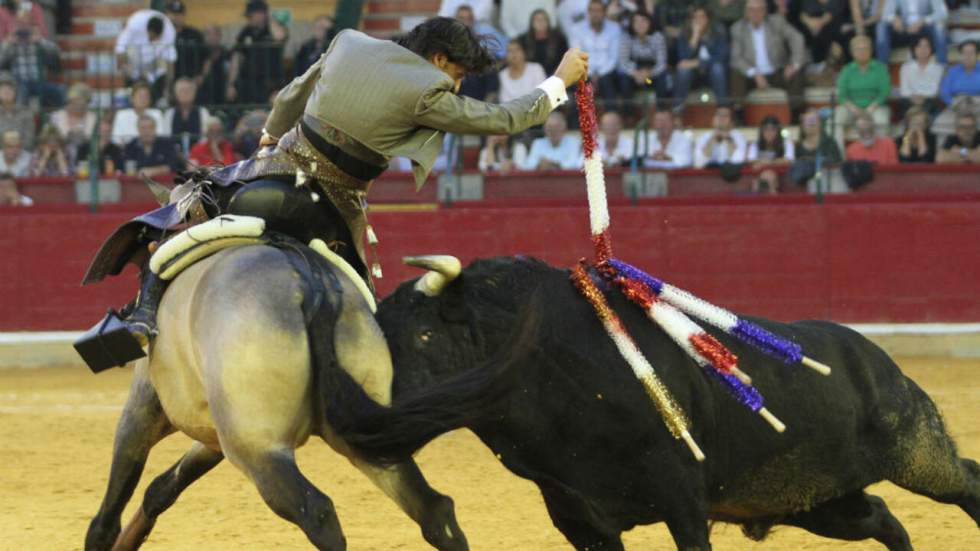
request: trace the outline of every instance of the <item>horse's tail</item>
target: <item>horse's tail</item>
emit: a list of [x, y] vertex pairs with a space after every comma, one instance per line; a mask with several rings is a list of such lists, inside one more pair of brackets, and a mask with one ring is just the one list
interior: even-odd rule
[[500, 413], [515, 382], [518, 366], [524, 365], [536, 346], [538, 308], [531, 306], [525, 308], [509, 339], [490, 360], [450, 378], [396, 399], [389, 408], [372, 401], [357, 382], [333, 360], [327, 365], [316, 366], [322, 381], [316, 388], [322, 416], [333, 432], [340, 437], [359, 455], [367, 461], [383, 465], [389, 465], [409, 459], [413, 453], [441, 434], [459, 428], [473, 425]]

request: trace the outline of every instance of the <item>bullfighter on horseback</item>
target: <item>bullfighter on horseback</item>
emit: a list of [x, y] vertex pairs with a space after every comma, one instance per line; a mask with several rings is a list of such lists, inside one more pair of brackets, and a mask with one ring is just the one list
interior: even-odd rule
[[[268, 119], [259, 152], [253, 158], [190, 178], [184, 191], [199, 198], [193, 209], [180, 200], [133, 220], [118, 229], [103, 246], [86, 275], [84, 283], [98, 282], [108, 274], [118, 274], [127, 262], [145, 264], [148, 246], [169, 230], [219, 214], [251, 215], [264, 219], [267, 228], [302, 240], [322, 239], [371, 286], [363, 242], [367, 227], [364, 198], [373, 180], [385, 170], [391, 157], [400, 156], [411, 159], [416, 183], [420, 187], [429, 174], [447, 132], [471, 134], [512, 134], [542, 123], [550, 112], [568, 100], [566, 89], [588, 73], [588, 56], [576, 49], [568, 51], [554, 74], [527, 95], [503, 104], [491, 104], [456, 95], [464, 76], [486, 72], [495, 62], [480, 38], [457, 20], [438, 17], [427, 20], [396, 41], [377, 40], [355, 30], [341, 31], [318, 62], [279, 93]], [[156, 310], [167, 284], [158, 276], [144, 267], [139, 297], [121, 322], [142, 348], [155, 336]], [[121, 321], [113, 311], [97, 327], [105, 327], [109, 317]], [[116, 359], [127, 361], [132, 358], [116, 351]]]

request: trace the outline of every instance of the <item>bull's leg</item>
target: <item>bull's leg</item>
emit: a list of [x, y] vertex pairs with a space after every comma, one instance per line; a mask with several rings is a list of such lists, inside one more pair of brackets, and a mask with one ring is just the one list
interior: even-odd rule
[[86, 551], [106, 551], [111, 549], [120, 531], [122, 513], [137, 485], [151, 448], [173, 430], [163, 411], [156, 393], [149, 381], [145, 360], [137, 364], [128, 399], [117, 426], [113, 450], [113, 457], [107, 489], [98, 513], [90, 523], [85, 542]]
[[191, 449], [173, 466], [154, 480], [147, 489], [141, 506], [119, 537], [112, 551], [132, 551], [138, 549], [152, 530], [158, 517], [174, 503], [183, 490], [222, 461], [224, 455], [195, 442]]
[[405, 462], [388, 468], [377, 467], [360, 460], [351, 459], [353, 463], [366, 475], [411, 518], [420, 526], [424, 538], [435, 548], [444, 551], [465, 551], [469, 549], [466, 537], [457, 523], [452, 499], [434, 490], [428, 483], [414, 461]]
[[858, 491], [824, 503], [807, 512], [798, 514], [783, 520], [783, 523], [800, 527], [820, 536], [851, 541], [874, 539], [886, 546], [889, 551], [913, 551], [909, 538], [903, 526], [891, 513], [885, 503], [881, 498]]
[[621, 540], [620, 533], [601, 529], [587, 520], [590, 516], [586, 504], [582, 503], [581, 499], [567, 493], [563, 490], [539, 485], [549, 514], [555, 526], [577, 550], [584, 551], [621, 551], [625, 549]]
[[896, 466], [888, 479], [903, 488], [943, 503], [959, 505], [980, 527], [980, 466], [973, 460], [959, 457], [955, 444], [946, 431], [940, 415], [931, 400], [922, 391], [915, 387], [921, 396], [919, 413], [909, 429], [898, 435], [892, 463]]

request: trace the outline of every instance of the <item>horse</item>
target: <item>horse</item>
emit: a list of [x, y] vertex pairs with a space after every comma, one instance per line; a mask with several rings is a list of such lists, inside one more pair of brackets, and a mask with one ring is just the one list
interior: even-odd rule
[[[183, 490], [226, 458], [253, 482], [265, 503], [279, 516], [297, 525], [318, 550], [344, 550], [347, 544], [331, 500], [305, 477], [296, 464], [294, 451], [315, 434], [348, 459], [418, 524], [425, 540], [438, 550], [461, 551], [468, 549], [467, 539], [457, 523], [452, 499], [430, 487], [410, 454], [446, 429], [465, 425], [462, 405], [469, 400], [471, 413], [482, 408], [493, 393], [484, 383], [495, 377], [461, 378], [400, 407], [392, 404], [392, 361], [384, 337], [363, 294], [339, 266], [323, 261], [318, 279], [327, 291], [324, 303], [336, 313], [331, 328], [312, 342], [304, 306], [312, 291], [283, 249], [260, 244], [248, 244], [222, 250], [188, 267], [175, 278], [165, 292], [158, 311], [159, 334], [149, 346], [147, 357], [137, 361], [127, 402], [116, 429], [109, 480], [101, 506], [88, 527], [85, 551], [126, 551], [138, 548], [150, 533], [157, 518], [172, 505]], [[151, 483], [134, 518], [122, 530], [121, 516], [137, 485], [150, 449], [166, 436], [179, 430], [195, 441], [185, 455]], [[359, 434], [371, 436], [365, 440], [387, 442], [375, 450], [349, 443]], [[318, 342], [329, 351], [322, 369], [317, 366]], [[322, 400], [328, 422], [319, 422], [314, 412]], [[317, 385], [317, 376], [334, 380], [326, 386]]]

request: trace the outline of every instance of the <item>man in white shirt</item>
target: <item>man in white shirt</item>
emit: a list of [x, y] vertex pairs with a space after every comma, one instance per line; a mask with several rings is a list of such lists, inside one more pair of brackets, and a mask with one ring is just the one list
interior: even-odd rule
[[695, 168], [715, 167], [727, 163], [742, 163], [746, 160], [747, 142], [745, 138], [740, 132], [732, 130], [732, 108], [723, 105], [718, 106], [712, 120], [712, 130], [705, 133], [698, 139], [695, 149]]
[[131, 15], [116, 42], [115, 51], [119, 70], [127, 76], [127, 86], [135, 81], [144, 80], [151, 84], [155, 101], [168, 91], [174, 75], [174, 63], [178, 57], [175, 46], [176, 32], [171, 22], [163, 13], [149, 9], [136, 11]]
[[692, 165], [693, 144], [689, 137], [679, 130], [675, 130], [675, 121], [674, 114], [668, 109], [661, 109], [654, 114], [654, 130], [647, 134], [648, 144], [644, 166], [648, 167], [665, 169], [686, 168]]
[[579, 48], [589, 55], [590, 76], [596, 84], [597, 95], [607, 107], [615, 102], [622, 94], [618, 69], [622, 29], [613, 22], [606, 19], [606, 7], [601, 0], [591, 0], [588, 5], [587, 21], [574, 27], [569, 33], [569, 42], [572, 48]]
[[634, 157], [634, 144], [632, 139], [622, 135], [623, 124], [620, 115], [614, 111], [608, 111], [601, 116], [599, 127], [599, 134], [597, 142], [605, 165], [612, 167], [625, 165]]
[[544, 125], [545, 137], [536, 139], [532, 144], [531, 150], [522, 168], [526, 170], [572, 170], [581, 168], [583, 161], [579, 140], [565, 134], [567, 127], [564, 117], [560, 112], [552, 112], [548, 117]]

